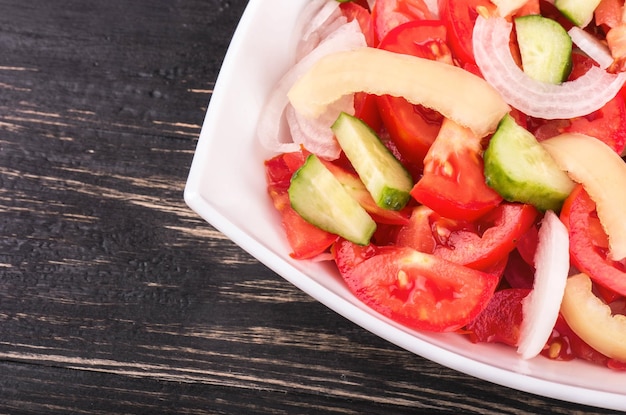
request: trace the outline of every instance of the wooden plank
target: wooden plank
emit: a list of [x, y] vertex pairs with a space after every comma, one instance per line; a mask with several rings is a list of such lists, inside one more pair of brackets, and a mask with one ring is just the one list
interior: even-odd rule
[[180, 413], [439, 413], [526, 414], [549, 411], [556, 413], [610, 413], [525, 394], [480, 381], [425, 360], [389, 344], [331, 312], [264, 267], [189, 210], [182, 200], [183, 188], [207, 104], [227, 45], [247, 1], [83, 0], [0, 0], [0, 372], [0, 413], [71, 413], [110, 414], [175, 412]]

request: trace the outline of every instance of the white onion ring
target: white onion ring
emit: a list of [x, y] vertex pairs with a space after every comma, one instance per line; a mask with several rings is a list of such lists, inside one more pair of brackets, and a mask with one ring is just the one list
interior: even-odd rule
[[547, 211], [541, 223], [541, 227], [539, 231], [539, 241], [534, 259], [536, 269], [533, 290], [522, 302], [523, 312], [523, 317], [517, 351], [521, 354], [523, 359], [529, 359], [539, 354], [549, 338], [558, 317], [560, 306], [563, 296], [570, 266], [568, 230], [553, 211]]
[[307, 4], [299, 17], [294, 31], [297, 35], [298, 42], [295, 48], [296, 54], [296, 62], [300, 60], [309, 53], [316, 47], [333, 31], [337, 29], [341, 24], [345, 24], [347, 20], [343, 15], [339, 7], [340, 3], [336, 1], [320, 0], [314, 0]]
[[573, 26], [568, 32], [573, 42], [586, 54], [592, 59], [599, 64], [601, 69], [606, 69], [613, 63], [613, 59], [607, 46], [594, 36], [578, 26]]
[[508, 104], [528, 115], [546, 119], [567, 119], [586, 115], [600, 108], [615, 96], [626, 80], [626, 74], [611, 74], [595, 66], [584, 75], [574, 81], [565, 82], [559, 85], [540, 82], [530, 78], [518, 67], [510, 53], [509, 42], [512, 24], [500, 17], [483, 18], [479, 15], [475, 25], [473, 35], [474, 54], [478, 65], [486, 81], [494, 87]]
[[340, 155], [341, 149], [331, 129], [332, 125], [342, 111], [353, 115], [354, 111], [354, 95], [346, 95], [328, 107], [327, 109], [321, 116], [314, 120], [305, 117], [296, 112], [292, 105], [288, 105], [285, 114], [294, 144], [301, 144], [309, 151], [324, 159], [333, 160], [337, 159]]
[[[299, 151], [301, 142], [308, 149], [308, 140], [303, 137], [298, 137], [298, 142], [294, 141], [289, 131], [285, 128], [284, 115], [286, 108], [290, 105], [287, 93], [298, 78], [308, 71], [312, 65], [325, 55], [337, 52], [357, 49], [366, 46], [366, 41], [357, 21], [353, 21], [342, 25], [322, 41], [319, 45], [287, 71], [275, 86], [261, 112], [257, 128], [257, 134], [262, 145], [267, 149], [273, 152], [292, 152]], [[302, 127], [293, 126], [294, 131], [305, 131]], [[335, 141], [334, 137], [329, 133], [327, 139]], [[314, 141], [320, 141], [321, 137], [315, 137]], [[308, 132], [313, 127], [309, 127]]]

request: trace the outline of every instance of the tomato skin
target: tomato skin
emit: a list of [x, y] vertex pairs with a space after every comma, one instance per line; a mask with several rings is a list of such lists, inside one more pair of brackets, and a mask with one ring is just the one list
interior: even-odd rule
[[287, 191], [292, 175], [304, 162], [306, 156], [301, 152], [295, 152], [278, 155], [266, 161], [265, 166], [268, 187], [267, 191], [281, 217], [281, 222], [289, 244], [292, 250], [291, 256], [296, 259], [311, 259], [327, 251], [337, 238], [337, 236], [322, 230], [307, 222], [291, 207]]
[[359, 264], [372, 257], [378, 254], [379, 250], [377, 246], [372, 244], [365, 246], [361, 246], [353, 243], [342, 238], [340, 238], [332, 245], [331, 252], [341, 275], [346, 274]]
[[467, 64], [475, 64], [475, 60], [473, 52], [472, 39], [473, 27], [478, 16], [477, 7], [483, 7], [490, 9], [494, 9], [493, 4], [488, 0], [439, 0], [439, 5], [440, 17], [445, 23], [448, 30], [449, 41], [450, 47], [456, 59], [460, 62], [460, 66]]
[[464, 326], [483, 310], [493, 293], [500, 279], [496, 276], [446, 261], [429, 254], [421, 253], [408, 247], [396, 247], [368, 258], [341, 275], [354, 295], [371, 308], [385, 316], [397, 322], [413, 329], [439, 332], [456, 330]]
[[475, 135], [468, 129], [446, 119], [443, 124], [439, 133], [424, 160], [424, 173], [422, 177], [413, 187], [411, 194], [417, 201], [429, 207], [441, 215], [453, 219], [474, 220], [485, 214], [497, 206], [503, 200], [500, 195], [486, 184], [484, 173], [484, 164], [482, 156], [481, 138]]
[[473, 221], [454, 220], [444, 217], [424, 206], [419, 206], [413, 211], [409, 223], [400, 229], [395, 243], [399, 246], [405, 246], [428, 253], [459, 264], [491, 273], [500, 266], [504, 269], [508, 255], [516, 246], [518, 241], [535, 222], [538, 213], [536, 209], [530, 205], [505, 202], [479, 220]]
[[287, 192], [270, 187], [268, 192], [276, 208], [281, 216], [281, 222], [285, 232], [287, 239], [292, 250], [290, 256], [296, 259], [308, 259], [313, 258], [327, 251], [337, 238], [337, 236], [328, 232], [324, 231], [305, 221], [291, 206]]
[[443, 118], [439, 113], [419, 105], [412, 104], [402, 97], [394, 97], [387, 95], [377, 96], [376, 101], [381, 119], [390, 137], [403, 157], [409, 163], [414, 166], [414, 170], [421, 170], [423, 166], [423, 160], [430, 147], [435, 140]]
[[[397, 53], [429, 58], [434, 60], [441, 59], [447, 59], [451, 56], [446, 46], [447, 38], [447, 31], [444, 23], [440, 20], [415, 20], [404, 23], [390, 30], [380, 42], [378, 48]], [[441, 44], [445, 49], [441, 51], [433, 51], [430, 47], [433, 41]]]
[[530, 289], [518, 288], [510, 288], [497, 291], [493, 296], [483, 311], [465, 327], [472, 342], [482, 342], [503, 343], [512, 346], [517, 346], [519, 339], [520, 329], [523, 318], [523, 308], [522, 301], [531, 291]]
[[594, 282], [610, 289], [622, 295], [626, 295], [626, 267], [623, 261], [614, 261], [608, 258], [608, 238], [597, 217], [595, 204], [581, 185], [578, 185], [566, 200], [560, 214], [561, 219], [569, 231], [570, 243], [570, 254], [573, 264], [582, 272], [586, 273]]
[[519, 239], [517, 246], [517, 250], [524, 261], [529, 265], [534, 267], [534, 258], [537, 248], [539, 239], [538, 234], [538, 222], [535, 226], [531, 226], [527, 232]]
[[532, 289], [534, 284], [534, 279], [535, 269], [523, 259], [518, 250], [513, 250], [508, 257], [508, 262], [505, 270], [504, 271], [504, 277], [511, 288], [528, 289]]
[[603, 26], [608, 29], [617, 26], [621, 22], [622, 14], [622, 8], [625, 3], [621, 0], [601, 0], [594, 12], [595, 22], [597, 26]]
[[294, 152], [292, 153], [283, 153], [265, 161], [265, 169], [268, 186], [272, 187], [278, 190], [287, 190], [289, 186], [292, 175], [304, 163], [306, 156], [303, 152]]
[[432, 233], [441, 236], [433, 254], [455, 263], [463, 264], [476, 269], [487, 269], [492, 266], [515, 249], [518, 241], [522, 236], [535, 222], [538, 212], [532, 205], [504, 202], [491, 212], [483, 217], [471, 227], [446, 228], [445, 224], [438, 230]]
[[419, 205], [413, 209], [408, 224], [400, 228], [396, 237], [395, 244], [401, 246], [410, 247], [424, 253], [433, 253], [437, 243], [431, 229], [431, 216], [435, 214], [431, 209], [423, 205]]
[[381, 130], [383, 123], [379, 111], [377, 103], [377, 96], [363, 92], [358, 92], [354, 94], [355, 116], [365, 122], [373, 130], [377, 132]]
[[[385, 95], [377, 97], [379, 112], [384, 125], [391, 139], [405, 159], [417, 169], [421, 170], [424, 158], [439, 131], [443, 117], [437, 112], [418, 105], [411, 104], [404, 98]], [[399, 53], [452, 63], [450, 52], [446, 45], [446, 28], [440, 20], [419, 20], [405, 23], [398, 26], [391, 30], [381, 41], [378, 48]]]

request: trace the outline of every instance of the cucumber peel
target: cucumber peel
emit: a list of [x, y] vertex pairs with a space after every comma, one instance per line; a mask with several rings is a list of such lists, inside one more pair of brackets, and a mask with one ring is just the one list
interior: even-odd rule
[[575, 184], [530, 132], [516, 123], [510, 115], [506, 115], [501, 121], [488, 146], [483, 156], [486, 183], [495, 190], [506, 200], [531, 204], [543, 211], [551, 210], [558, 211], [566, 198], [574, 188]]
[[383, 209], [400, 210], [406, 205], [410, 198], [410, 193], [414, 184], [411, 176], [405, 168], [394, 156], [380, 140], [374, 131], [364, 121], [346, 113], [341, 113], [331, 128], [335, 135], [339, 144], [377, 205]]
[[352, 197], [338, 180], [320, 160], [316, 155], [308, 155], [302, 167], [296, 171], [292, 177], [288, 192], [289, 197], [292, 208], [305, 220], [315, 226], [326, 231], [340, 236], [359, 245], [367, 245], [376, 228], [376, 224], [362, 206]]
[[527, 15], [514, 19], [517, 38], [521, 56], [523, 70], [529, 77], [538, 81], [554, 84], [558, 84], [566, 80], [572, 68], [572, 40], [566, 30], [557, 21], [538, 15]]
[[599, 4], [601, 0], [555, 0], [554, 5], [566, 18], [579, 27], [584, 28], [591, 22], [595, 10]]

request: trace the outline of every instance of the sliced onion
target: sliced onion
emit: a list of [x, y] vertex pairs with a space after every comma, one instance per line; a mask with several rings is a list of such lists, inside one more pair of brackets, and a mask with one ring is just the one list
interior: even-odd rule
[[289, 126], [292, 138], [295, 143], [301, 144], [309, 151], [324, 159], [333, 160], [338, 158], [341, 152], [341, 149], [330, 127], [336, 120], [341, 112], [345, 112], [353, 115], [354, 111], [354, 102], [353, 95], [348, 95], [333, 103], [318, 119], [312, 120], [297, 113], [291, 105], [288, 105], [286, 112], [287, 122]]
[[532, 358], [540, 353], [550, 336], [557, 319], [566, 284], [570, 266], [568, 230], [553, 211], [547, 211], [542, 221], [539, 233], [539, 240], [534, 260], [536, 270], [534, 283], [532, 291], [523, 301], [523, 318], [520, 330], [520, 336], [517, 351], [525, 359]]
[[[306, 146], [306, 139], [301, 138], [295, 143], [286, 125], [284, 116], [286, 108], [290, 105], [287, 94], [296, 80], [306, 72], [322, 57], [332, 53], [357, 49], [366, 46], [366, 41], [357, 21], [353, 21], [342, 25], [326, 37], [319, 45], [287, 71], [275, 86], [261, 112], [257, 130], [257, 134], [262, 145], [269, 150], [275, 152], [291, 152], [298, 151], [302, 142]], [[302, 131], [304, 130], [294, 125], [294, 130]], [[333, 135], [327, 135], [327, 139], [334, 140]]]
[[518, 67], [510, 53], [509, 40], [513, 24], [500, 17], [483, 18], [479, 16], [475, 25], [473, 35], [474, 52], [477, 63], [484, 77], [502, 96], [507, 103], [528, 115], [546, 119], [565, 119], [586, 115], [600, 108], [615, 96], [626, 80], [626, 73], [611, 74], [600, 68], [594, 66], [584, 75], [575, 80], [556, 85], [533, 80]]
[[613, 63], [613, 59], [608, 48], [609, 47], [591, 34], [577, 26], [573, 26], [568, 32], [573, 42], [585, 53], [592, 59], [599, 64], [601, 69], [606, 69]]
[[294, 32], [298, 41], [296, 48], [296, 61], [300, 60], [318, 46], [321, 42], [325, 38], [342, 24], [346, 24], [347, 20], [343, 15], [339, 7], [339, 2], [335, 1], [321, 0], [314, 0], [307, 4], [299, 16]]

